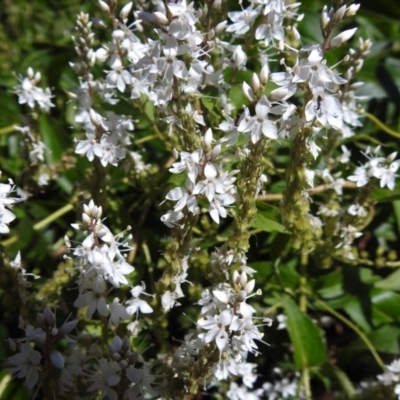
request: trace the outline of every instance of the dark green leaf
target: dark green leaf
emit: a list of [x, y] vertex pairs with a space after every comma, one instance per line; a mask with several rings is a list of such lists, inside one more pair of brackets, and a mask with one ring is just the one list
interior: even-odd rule
[[306, 367], [310, 367], [320, 365], [326, 360], [326, 351], [320, 330], [310, 319], [307, 315], [302, 312], [297, 305], [289, 297], [282, 297], [282, 306], [284, 307], [287, 318], [287, 327], [288, 331], [294, 351], [295, 364], [297, 368]]

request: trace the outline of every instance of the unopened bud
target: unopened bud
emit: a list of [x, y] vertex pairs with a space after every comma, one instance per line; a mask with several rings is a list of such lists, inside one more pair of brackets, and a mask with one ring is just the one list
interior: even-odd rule
[[246, 65], [247, 60], [247, 56], [245, 52], [243, 50], [241, 45], [237, 45], [235, 50], [233, 54], [232, 59], [235, 64], [236, 68], [240, 69], [244, 66]]
[[65, 360], [61, 353], [59, 351], [55, 350], [53, 350], [50, 355], [50, 358], [52, 363], [55, 367], [59, 369], [63, 369], [65, 364]]
[[51, 310], [49, 306], [46, 306], [43, 313], [45, 323], [50, 327], [55, 326], [55, 316], [53, 312]]
[[218, 34], [222, 33], [225, 29], [227, 25], [227, 21], [225, 20], [221, 22], [215, 27], [215, 31], [217, 35]]
[[240, 283], [243, 288], [247, 283], [248, 280], [247, 275], [245, 271], [243, 271], [240, 276]]
[[246, 300], [247, 294], [244, 290], [240, 290], [237, 294], [236, 297], [236, 301], [239, 302], [244, 302]]
[[268, 83], [269, 77], [269, 68], [268, 64], [264, 64], [262, 68], [261, 69], [260, 74], [260, 78], [261, 82], [264, 86]]
[[101, 10], [107, 13], [110, 13], [110, 9], [107, 3], [101, 0], [99, 0], [99, 3]]
[[128, 16], [131, 11], [133, 3], [131, 2], [129, 2], [121, 9], [120, 14], [120, 18], [123, 20], [127, 19]]
[[325, 5], [321, 13], [320, 18], [320, 22], [321, 26], [323, 29], [326, 28], [330, 21], [330, 15], [328, 11], [327, 6]]
[[206, 132], [204, 136], [202, 141], [203, 143], [203, 147], [207, 152], [211, 150], [211, 147], [213, 136], [211, 128], [209, 128]]
[[243, 82], [242, 89], [243, 93], [245, 96], [250, 102], [254, 102], [255, 100], [255, 96], [252, 89], [251, 88], [246, 82]]
[[330, 42], [330, 46], [331, 48], [335, 48], [340, 46], [345, 42], [349, 40], [354, 34], [356, 32], [357, 28], [353, 28], [342, 32], [331, 40]]
[[167, 25], [168, 23], [169, 22], [167, 17], [161, 12], [157, 11], [153, 13], [154, 19], [161, 25]]
[[351, 17], [349, 16], [354, 16], [357, 12], [360, 7], [360, 4], [352, 4], [347, 8], [346, 12], [346, 16]]
[[125, 35], [124, 31], [123, 31], [119, 29], [112, 31], [112, 35], [115, 40], [122, 40], [125, 36]]
[[130, 347], [130, 343], [128, 337], [125, 336], [123, 340], [122, 341], [121, 347], [122, 351], [126, 352], [127, 351], [128, 351]]
[[83, 213], [82, 214], [82, 222], [87, 225], [90, 225], [91, 221], [91, 219], [87, 214]]
[[91, 108], [89, 111], [89, 115], [92, 123], [96, 126], [100, 126], [101, 125], [100, 118], [101, 118], [99, 114], [98, 114]]
[[260, 80], [257, 74], [255, 73], [253, 73], [251, 81], [251, 87], [255, 93], [256, 92], [260, 89]]
[[333, 21], [334, 19], [335, 24], [337, 24], [341, 22], [345, 14], [346, 10], [346, 5], [343, 5], [335, 12], [333, 16]]

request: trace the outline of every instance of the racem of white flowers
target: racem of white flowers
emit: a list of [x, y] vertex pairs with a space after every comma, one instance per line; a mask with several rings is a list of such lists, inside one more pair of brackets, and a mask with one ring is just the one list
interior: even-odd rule
[[226, 206], [232, 205], [235, 201], [236, 188], [233, 184], [236, 179], [234, 176], [238, 171], [233, 171], [229, 172], [225, 171], [219, 161], [221, 150], [221, 143], [212, 147], [213, 137], [210, 127], [206, 132], [202, 139], [202, 148], [198, 149], [191, 153], [185, 152], [180, 153], [181, 161], [174, 163], [170, 171], [175, 174], [185, 172], [187, 176], [185, 188], [177, 187], [169, 191], [166, 196], [166, 200], [178, 201], [175, 207], [160, 218], [168, 227], [173, 227], [184, 215], [181, 211], [185, 206], [194, 215], [201, 213], [197, 202], [202, 198], [207, 200], [209, 204], [208, 211], [213, 220], [218, 224], [220, 217], [225, 218], [227, 215]]

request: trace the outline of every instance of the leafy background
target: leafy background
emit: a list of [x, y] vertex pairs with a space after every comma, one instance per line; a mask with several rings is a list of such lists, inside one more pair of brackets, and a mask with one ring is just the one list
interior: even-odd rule
[[[373, 378], [381, 371], [372, 354], [376, 350], [387, 364], [400, 355], [400, 269], [387, 267], [388, 261], [398, 261], [400, 225], [400, 185], [393, 192], [377, 190], [374, 196], [379, 203], [374, 219], [357, 245], [365, 261], [355, 265], [335, 264], [327, 271], [310, 261], [308, 266], [309, 278], [305, 286], [299, 273], [299, 255], [291, 249], [289, 238], [281, 224], [278, 204], [259, 203], [257, 217], [253, 223], [254, 233], [251, 242], [250, 263], [257, 271], [257, 283], [263, 290], [263, 307], [283, 311], [288, 316], [287, 331], [266, 330], [266, 341], [272, 345], [263, 347], [263, 355], [256, 360], [265, 381], [272, 376], [272, 369], [277, 366], [289, 372], [306, 367], [310, 370], [315, 399], [332, 399], [338, 391], [339, 398], [354, 397], [356, 387], [360, 381]], [[46, 281], [63, 268], [63, 235], [71, 231], [70, 224], [79, 219], [80, 207], [73, 208], [47, 225], [45, 218], [69, 204], [80, 204], [87, 199], [87, 187], [90, 183], [90, 164], [83, 159], [73, 157], [73, 106], [66, 93], [77, 85], [76, 79], [68, 63], [76, 58], [71, 38], [76, 15], [82, 10], [96, 17], [101, 16], [96, 2], [85, 2], [74, 0], [3, 0], [0, 12], [0, 164], [3, 178], [12, 177], [16, 185], [29, 189], [31, 196], [28, 201], [15, 206], [17, 220], [13, 223], [10, 237], [3, 239], [4, 250], [12, 257], [21, 250], [26, 270], [42, 276], [34, 285], [40, 290], [42, 301], [52, 304], [56, 299], [47, 298]], [[373, 48], [358, 78], [367, 83], [359, 92], [372, 97], [365, 108], [393, 130], [400, 133], [400, 6], [389, 0], [381, 1], [363, 1], [353, 24], [359, 27], [357, 35], [373, 40]], [[134, 262], [137, 269], [135, 280], [140, 281], [143, 275], [154, 282], [160, 277], [163, 265], [159, 257], [169, 231], [158, 221], [161, 213], [158, 205], [174, 177], [166, 185], [164, 177], [155, 170], [144, 180], [125, 171], [110, 171], [108, 213], [112, 215], [112, 226], [116, 231], [132, 224], [140, 249]], [[38, 122], [43, 140], [51, 150], [47, 162], [56, 166], [58, 177], [47, 187], [39, 189], [33, 183], [34, 176], [27, 162], [20, 157], [21, 137], [11, 126], [25, 122], [24, 108], [19, 106], [13, 90], [18, 74], [25, 73], [29, 66], [42, 72], [42, 83], [52, 87], [56, 105], [49, 115], [41, 116]], [[138, 109], [136, 137], [144, 140], [141, 147], [150, 163], [161, 165], [170, 155], [171, 150], [161, 139], [146, 140], [152, 133], [152, 110], [147, 108], [145, 119]], [[387, 153], [399, 150], [399, 138], [391, 137], [372, 121], [365, 118], [363, 129], [346, 144], [352, 149], [361, 148], [360, 143], [381, 144]], [[299, 26], [305, 44], [320, 40], [319, 13], [325, 3], [318, 0], [304, 0], [302, 9], [306, 16]], [[4, 344], [9, 337], [18, 335], [15, 310], [9, 308], [7, 291], [0, 291], [0, 339]], [[159, 337], [153, 332], [151, 340], [172, 346], [171, 337], [181, 337], [193, 324], [176, 309], [169, 314], [169, 331]], [[0, 399], [26, 399], [29, 394], [18, 381], [9, 382], [9, 377], [3, 370], [0, 374]], [[223, 242], [228, 224], [219, 230], [203, 221], [204, 233], [196, 238], [205, 251]], [[361, 398], [381, 399], [393, 398], [392, 390], [380, 387]], [[302, 312], [294, 300], [300, 288], [308, 293], [307, 315]], [[189, 297], [186, 306], [199, 297], [200, 285], [189, 288]], [[66, 302], [71, 295], [59, 281], [61, 295]], [[0, 358], [5, 359], [9, 354], [7, 346], [0, 346]], [[332, 318], [326, 326], [320, 324], [327, 315]], [[237, 2], [229, 1], [230, 9], [237, 9]], [[277, 181], [276, 192], [282, 191]], [[198, 283], [204, 282], [199, 272]], [[83, 178], [77, 174], [85, 171]]]

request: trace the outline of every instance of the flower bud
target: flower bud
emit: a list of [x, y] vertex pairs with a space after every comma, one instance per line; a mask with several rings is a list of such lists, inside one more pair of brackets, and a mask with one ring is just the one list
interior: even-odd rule
[[61, 353], [59, 351], [55, 350], [51, 352], [50, 357], [52, 363], [55, 367], [59, 369], [63, 369], [65, 364], [65, 360]]
[[225, 29], [227, 25], [227, 20], [225, 20], [221, 22], [215, 27], [215, 31], [217, 35], [218, 34], [222, 33]]
[[260, 75], [260, 79], [262, 84], [265, 85], [268, 83], [269, 77], [269, 68], [268, 64], [264, 64], [262, 68], [261, 67]]
[[83, 213], [82, 214], [82, 222], [87, 225], [90, 225], [91, 221], [91, 219], [87, 214]]
[[108, 5], [105, 1], [99, 0], [99, 3], [101, 10], [107, 13], [110, 13], [110, 9]]
[[358, 28], [354, 28], [352, 29], [346, 30], [342, 32], [338, 35], [333, 38], [330, 42], [330, 46], [331, 48], [335, 48], [341, 46], [342, 44], [343, 43], [347, 41], [353, 36], [357, 29]]
[[203, 143], [203, 147], [207, 152], [211, 150], [211, 147], [213, 136], [211, 128], [209, 128], [206, 132], [204, 136], [202, 141]]
[[119, 41], [122, 40], [125, 36], [125, 34], [123, 30], [117, 29], [112, 32], [112, 35], [114, 39]]
[[237, 271], [236, 269], [233, 273], [232, 278], [233, 283], [237, 285], [237, 283], [238, 285], [240, 281], [240, 277], [238, 272]]
[[91, 120], [93, 125], [98, 126], [102, 125], [101, 124], [100, 120], [101, 116], [94, 111], [92, 107], [89, 111], [89, 115], [90, 119]]
[[159, 23], [161, 25], [167, 25], [169, 22], [167, 17], [161, 12], [157, 11], [153, 13], [154, 18], [158, 24]]
[[27, 74], [29, 79], [32, 79], [34, 75], [34, 72], [32, 68], [30, 66], [27, 70]]
[[100, 48], [96, 50], [95, 55], [97, 60], [101, 62], [105, 62], [109, 55], [109, 52], [104, 48]]
[[123, 20], [127, 19], [128, 16], [131, 11], [133, 3], [131, 2], [129, 2], [121, 9], [120, 14], [119, 13], [121, 19]]
[[346, 5], [343, 5], [334, 13], [333, 18], [335, 25], [339, 24], [342, 20], [345, 14], [346, 10]]
[[122, 341], [121, 348], [121, 350], [125, 352], [129, 350], [130, 346], [130, 343], [128, 337], [125, 336]]
[[245, 52], [243, 50], [241, 45], [237, 45], [235, 50], [232, 56], [232, 60], [237, 68], [240, 69], [245, 66], [245, 65], [247, 61], [247, 56]]
[[49, 306], [46, 306], [43, 313], [45, 324], [51, 327], [55, 326], [55, 315], [51, 310]]
[[254, 102], [255, 100], [255, 96], [252, 89], [251, 88], [246, 82], [243, 82], [242, 89], [243, 93], [245, 96], [250, 102]]
[[236, 297], [236, 301], [239, 302], [244, 302], [246, 300], [247, 294], [244, 290], [240, 290], [237, 294]]
[[60, 327], [59, 332], [63, 334], [67, 334], [71, 332], [76, 326], [78, 322], [78, 320], [74, 320], [66, 322]]
[[243, 271], [240, 276], [240, 283], [243, 288], [247, 283], [248, 280], [247, 275], [245, 271]]
[[251, 81], [251, 87], [255, 93], [256, 92], [260, 89], [260, 80], [257, 74], [255, 73], [253, 73]]
[[357, 12], [360, 7], [360, 6], [359, 2], [358, 4], [352, 4], [347, 8], [346, 12], [346, 16], [351, 17], [349, 16], [354, 16]]
[[43, 326], [44, 324], [44, 317], [42, 313], [38, 313], [36, 317], [36, 321], [39, 326]]
[[323, 8], [323, 9], [320, 16], [320, 22], [321, 26], [323, 29], [326, 28], [330, 21], [330, 15], [328, 11], [326, 4]]

